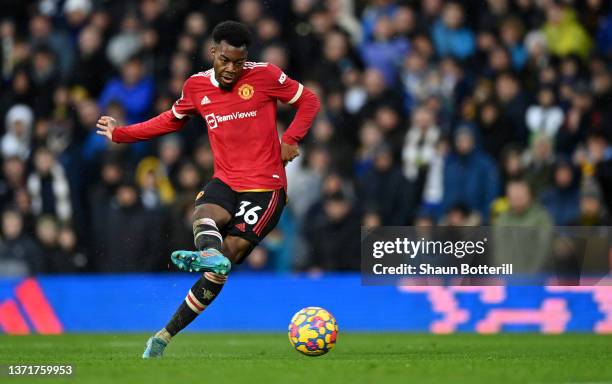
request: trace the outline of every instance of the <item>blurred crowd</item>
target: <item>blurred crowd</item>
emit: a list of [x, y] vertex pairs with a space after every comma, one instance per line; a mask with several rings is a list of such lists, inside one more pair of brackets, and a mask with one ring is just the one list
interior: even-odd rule
[[[209, 68], [210, 31], [219, 22], [231, 18], [248, 24], [255, 36], [249, 60], [273, 62], [319, 95], [323, 107], [302, 147], [302, 156], [288, 165], [289, 204], [278, 226], [238, 269], [279, 271], [358, 270], [360, 229], [388, 225], [483, 225], [584, 226], [609, 225], [612, 203], [612, 13], [610, 2], [599, 0], [488, 0], [453, 2], [440, 0], [208, 0], [3, 0], [0, 21], [0, 153], [2, 160], [0, 180], [1, 239], [0, 244], [0, 274], [148, 271], [168, 271], [168, 254], [173, 249], [193, 249], [191, 217], [195, 195], [213, 174], [213, 159], [202, 119], [195, 116], [181, 132], [135, 145], [114, 145], [94, 132], [99, 115], [112, 115], [123, 125], [142, 121], [168, 109], [181, 93], [182, 84], [191, 74]], [[281, 133], [292, 119], [293, 108], [280, 105], [278, 127]]]

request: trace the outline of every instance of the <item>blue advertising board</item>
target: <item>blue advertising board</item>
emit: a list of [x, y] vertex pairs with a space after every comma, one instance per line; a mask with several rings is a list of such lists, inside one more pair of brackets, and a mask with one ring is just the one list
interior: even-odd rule
[[[219, 298], [189, 327], [188, 331], [285, 331], [293, 313], [306, 306], [323, 306], [335, 315], [342, 331], [399, 331], [444, 333], [459, 332], [542, 332], [547, 333], [580, 332], [612, 333], [612, 287], [424, 287], [362, 286], [360, 276], [355, 274], [340, 274], [319, 276], [260, 274], [239, 273], [231, 276]], [[8, 333], [117, 332], [151, 332], [163, 326], [183, 299], [195, 280], [195, 275], [178, 274], [104, 275], [46, 276], [23, 279], [0, 279], [0, 331]]]

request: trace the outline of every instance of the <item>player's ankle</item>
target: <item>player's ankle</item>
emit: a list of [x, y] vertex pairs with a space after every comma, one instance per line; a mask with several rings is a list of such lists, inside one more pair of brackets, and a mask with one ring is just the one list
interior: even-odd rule
[[171, 341], [172, 337], [172, 335], [164, 328], [160, 329], [155, 335], [155, 337], [159, 338], [165, 342], [167, 344]]

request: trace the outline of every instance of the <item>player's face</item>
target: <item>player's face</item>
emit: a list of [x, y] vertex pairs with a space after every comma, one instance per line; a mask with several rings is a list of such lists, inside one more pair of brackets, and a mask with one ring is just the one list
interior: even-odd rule
[[213, 56], [213, 65], [216, 79], [222, 89], [231, 89], [238, 80], [243, 71], [243, 67], [247, 57], [247, 50], [243, 47], [235, 47], [229, 44], [225, 41], [222, 41], [218, 44], [216, 44], [210, 49]]

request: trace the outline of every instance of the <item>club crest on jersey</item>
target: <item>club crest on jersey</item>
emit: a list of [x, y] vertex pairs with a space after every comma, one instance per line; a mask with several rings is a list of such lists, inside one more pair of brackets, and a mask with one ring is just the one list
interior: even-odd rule
[[254, 92], [254, 87], [249, 84], [244, 84], [240, 86], [238, 90], [238, 94], [242, 99], [247, 100], [248, 100], [253, 96]]

